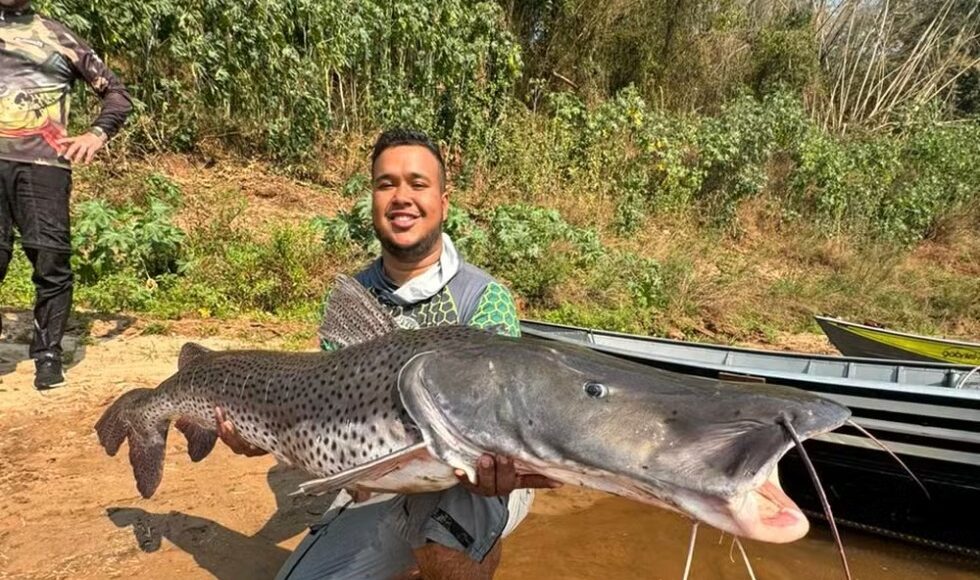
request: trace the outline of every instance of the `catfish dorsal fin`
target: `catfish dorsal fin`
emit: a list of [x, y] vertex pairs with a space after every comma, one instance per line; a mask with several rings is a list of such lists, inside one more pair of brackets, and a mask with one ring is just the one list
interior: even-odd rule
[[387, 334], [399, 328], [391, 315], [385, 312], [375, 298], [357, 281], [341, 273], [336, 278], [334, 286], [328, 298], [323, 321], [318, 331], [319, 337], [339, 348], [345, 347], [371, 340]]
[[191, 342], [187, 342], [182, 347], [179, 354], [177, 366], [179, 370], [184, 368], [202, 356], [213, 352], [212, 350], [199, 344]]

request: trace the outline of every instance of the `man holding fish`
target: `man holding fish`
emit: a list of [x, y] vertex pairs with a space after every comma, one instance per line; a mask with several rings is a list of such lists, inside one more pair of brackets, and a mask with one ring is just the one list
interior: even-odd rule
[[[395, 576], [403, 569], [416, 567], [424, 578], [491, 578], [501, 559], [501, 536], [510, 532], [525, 516], [533, 497], [531, 489], [561, 485], [540, 475], [518, 474], [510, 458], [486, 454], [481, 458], [475, 486], [462, 476], [460, 486], [407, 499], [390, 495], [357, 504], [347, 493], [341, 494], [323, 519], [300, 544], [279, 574], [288, 579], [323, 577], [324, 572], [336, 577], [385, 578]], [[383, 254], [355, 277], [392, 314], [401, 328], [462, 324], [483, 328], [495, 327], [502, 334], [516, 336], [520, 333], [516, 307], [509, 291], [483, 271], [463, 261], [442, 226], [449, 208], [445, 166], [441, 152], [424, 133], [397, 129], [383, 133], [376, 142], [372, 157], [372, 214], [374, 226]], [[218, 408], [219, 435], [234, 452], [249, 456], [266, 453], [242, 440]], [[401, 535], [390, 534], [389, 529], [405, 529]], [[332, 350], [335, 346], [323, 340], [323, 349]]]
[[151, 498], [161, 484], [170, 425], [185, 435], [190, 460], [199, 462], [211, 452], [219, 436], [237, 452], [250, 455], [266, 452], [319, 478], [299, 485], [305, 494], [351, 490], [358, 496], [382, 493], [357, 504], [351, 496], [337, 502], [283, 566], [279, 578], [404, 578], [421, 573], [426, 578], [491, 578], [500, 557], [499, 540], [526, 515], [530, 493], [522, 488], [551, 487], [554, 481], [600, 490], [681, 513], [740, 538], [777, 543], [797, 541], [810, 529], [806, 516], [781, 488], [775, 466], [793, 445], [805, 456], [801, 441], [841, 426], [851, 415], [844, 406], [803, 390], [769, 385], [736, 383], [670, 372], [574, 345], [498, 334], [483, 329], [493, 327], [516, 334], [518, 319], [509, 294], [482, 272], [461, 263], [439, 227], [448, 213], [439, 151], [421, 136], [394, 131], [381, 137], [373, 155], [374, 223], [384, 250], [381, 259], [353, 279], [339, 275], [328, 301], [319, 334], [330, 352], [213, 351], [189, 342], [181, 349], [177, 372], [154, 388], [134, 388], [117, 397], [95, 425], [100, 444], [113, 457], [126, 441], [136, 486], [143, 498]]

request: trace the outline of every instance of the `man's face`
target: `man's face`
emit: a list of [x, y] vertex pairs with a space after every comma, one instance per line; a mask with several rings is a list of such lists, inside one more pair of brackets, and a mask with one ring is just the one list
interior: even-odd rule
[[384, 249], [398, 259], [407, 260], [419, 259], [428, 254], [440, 238], [442, 222], [446, 219], [448, 212], [448, 197], [440, 183], [440, 167], [437, 159], [426, 147], [414, 145], [403, 145], [389, 148], [378, 157], [373, 168], [373, 224], [377, 235]]
[[0, 8], [15, 10], [20, 10], [25, 8], [29, 6], [31, 0], [0, 0]]

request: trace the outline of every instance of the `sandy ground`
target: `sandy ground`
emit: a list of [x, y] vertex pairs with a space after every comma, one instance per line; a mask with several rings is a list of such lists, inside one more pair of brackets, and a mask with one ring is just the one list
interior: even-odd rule
[[[191, 464], [182, 437], [170, 436], [163, 485], [150, 501], [138, 497], [125, 455], [108, 458], [98, 445], [92, 426], [106, 406], [119, 394], [133, 387], [152, 387], [175, 371], [177, 352], [187, 337], [144, 336], [122, 321], [104, 321], [93, 324], [90, 343], [69, 342], [75, 359], [68, 372], [69, 386], [41, 394], [32, 388], [33, 366], [26, 358], [26, 344], [0, 344], [0, 359], [8, 362], [0, 381], [0, 579], [202, 578], [239, 579], [271, 578], [306, 530], [326, 508], [322, 500], [287, 497], [304, 475], [278, 466], [268, 457], [248, 459], [235, 456], [220, 445], [203, 463]], [[681, 578], [690, 526], [683, 518], [605, 495], [574, 489], [540, 493], [530, 517], [504, 544], [504, 559], [498, 578]], [[850, 535], [850, 555], [857, 578], [980, 578], [975, 564]], [[825, 532], [818, 527], [805, 542], [777, 547], [746, 545], [760, 578], [842, 578], [835, 552]], [[706, 530], [700, 536], [692, 578], [748, 578], [741, 560], [729, 560], [730, 539], [719, 539], [718, 531]], [[194, 340], [213, 348], [244, 346], [241, 341], [214, 337]]]

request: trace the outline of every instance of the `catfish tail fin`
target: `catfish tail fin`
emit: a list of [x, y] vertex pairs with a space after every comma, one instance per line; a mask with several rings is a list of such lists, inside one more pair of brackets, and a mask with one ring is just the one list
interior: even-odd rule
[[159, 485], [162, 478], [166, 439], [170, 421], [166, 414], [153, 412], [153, 389], [135, 389], [122, 395], [105, 411], [95, 427], [101, 445], [110, 456], [115, 456], [124, 440], [129, 441], [129, 458], [140, 494], [145, 498], [151, 497]]

